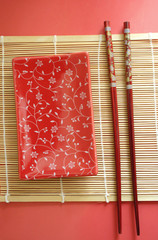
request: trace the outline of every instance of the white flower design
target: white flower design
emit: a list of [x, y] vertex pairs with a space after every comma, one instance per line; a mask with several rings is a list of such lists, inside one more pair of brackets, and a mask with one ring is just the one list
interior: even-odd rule
[[75, 167], [75, 162], [70, 161], [68, 165], [70, 167], [68, 168], [72, 168], [71, 169]]
[[25, 132], [29, 132], [31, 128], [30, 127], [29, 125], [25, 125], [24, 128]]
[[45, 134], [48, 130], [48, 128], [46, 127], [44, 128], [43, 129], [43, 130]]
[[72, 122], [76, 122], [78, 121], [74, 118], [76, 117], [72, 118], [71, 119]]
[[42, 99], [42, 93], [41, 95], [39, 91], [36, 95], [36, 98], [38, 101]]
[[30, 168], [32, 172], [35, 168], [34, 164], [33, 163], [30, 167]]
[[56, 81], [56, 79], [52, 77], [49, 78], [51, 79], [47, 80], [52, 84], [54, 84]]
[[32, 85], [32, 81], [28, 81], [27, 84], [28, 85], [32, 86], [30, 85]]
[[57, 135], [58, 141], [62, 142], [65, 141], [65, 138], [61, 133], [58, 137]]
[[82, 124], [84, 128], [88, 128], [88, 124], [84, 123]]
[[55, 170], [57, 165], [54, 164], [56, 163], [50, 163], [49, 167], [51, 170]]
[[80, 94], [80, 98], [83, 100], [87, 97], [85, 92], [81, 92]]
[[42, 61], [38, 60], [37, 60], [36, 64], [39, 68], [40, 67], [43, 65]]
[[30, 154], [32, 158], [37, 158], [38, 154], [36, 151], [34, 152], [33, 152]]
[[58, 99], [54, 96], [51, 97], [53, 101], [58, 101]]
[[90, 101], [87, 101], [87, 107], [90, 108], [91, 106], [91, 105]]
[[69, 76], [73, 75], [73, 71], [70, 69], [68, 69], [68, 71], [67, 69], [65, 73]]
[[72, 126], [71, 125], [67, 125], [66, 131], [67, 130], [69, 132], [73, 131], [74, 130]]
[[57, 72], [61, 71], [61, 69], [59, 65], [56, 69], [56, 73]]
[[71, 88], [73, 87], [69, 84], [65, 84], [67, 88]]
[[27, 136], [29, 135], [25, 135], [24, 137], [23, 135], [23, 139], [27, 140], [31, 139]]
[[52, 133], [56, 133], [58, 129], [58, 127], [56, 126], [52, 126], [51, 131]]

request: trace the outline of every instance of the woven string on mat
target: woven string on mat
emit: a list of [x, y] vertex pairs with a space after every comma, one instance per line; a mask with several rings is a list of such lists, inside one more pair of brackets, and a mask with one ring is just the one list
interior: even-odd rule
[[9, 189], [8, 172], [8, 163], [7, 158], [6, 141], [5, 120], [5, 104], [4, 87], [4, 38], [5, 37], [1, 36], [2, 52], [2, 99], [3, 111], [2, 115], [3, 119], [2, 118], [3, 124], [3, 141], [4, 147], [5, 161], [5, 165], [6, 181], [6, 188], [7, 188], [5, 196], [5, 202], [8, 203], [9, 203]]
[[158, 128], [157, 115], [157, 111], [156, 96], [156, 86], [155, 71], [155, 64], [154, 53], [153, 46], [152, 37], [152, 33], [149, 33], [150, 46], [151, 48], [152, 62], [153, 78], [154, 98], [154, 108], [155, 112], [154, 110], [155, 116], [155, 122], [156, 134], [157, 148], [158, 150]]
[[[60, 178], [60, 182], [61, 196], [61, 202], [64, 203], [65, 199], [63, 188], [63, 183], [62, 178]], [[56, 56], [57, 52], [56, 44], [57, 42], [57, 37], [58, 36], [54, 35], [53, 44], [54, 42], [54, 53]]]
[[105, 159], [104, 158], [104, 147], [103, 140], [102, 125], [102, 120], [101, 105], [101, 97], [100, 82], [100, 48], [102, 40], [102, 35], [100, 35], [99, 38], [98, 53], [98, 82], [99, 98], [99, 117], [100, 129], [101, 145], [102, 158], [103, 166], [104, 179], [105, 193], [105, 199], [107, 203], [109, 202], [108, 197], [109, 195], [107, 191], [107, 187], [106, 174]]

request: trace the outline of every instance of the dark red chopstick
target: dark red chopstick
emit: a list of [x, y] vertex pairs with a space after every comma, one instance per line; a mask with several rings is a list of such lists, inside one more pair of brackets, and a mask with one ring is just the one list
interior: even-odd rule
[[113, 118], [113, 127], [114, 133], [115, 153], [116, 171], [116, 175], [117, 195], [117, 199], [118, 219], [118, 232], [121, 233], [122, 231], [122, 220], [121, 201], [121, 179], [120, 160], [120, 150], [119, 131], [119, 125], [118, 114], [117, 97], [116, 80], [115, 73], [114, 58], [113, 53], [113, 49], [112, 40], [110, 23], [109, 21], [105, 21], [104, 24], [105, 29], [105, 33], [107, 48], [108, 58], [109, 70], [111, 89], [112, 108]]
[[136, 225], [137, 235], [140, 235], [139, 216], [138, 206], [137, 189], [136, 170], [135, 148], [134, 126], [134, 122], [133, 105], [133, 99], [132, 80], [132, 75], [131, 60], [131, 56], [130, 37], [130, 23], [128, 22], [124, 22], [124, 33], [125, 49], [125, 53], [126, 73], [127, 93], [127, 101], [128, 115], [129, 133], [130, 153], [131, 164], [132, 176], [133, 191], [134, 201], [135, 213]]

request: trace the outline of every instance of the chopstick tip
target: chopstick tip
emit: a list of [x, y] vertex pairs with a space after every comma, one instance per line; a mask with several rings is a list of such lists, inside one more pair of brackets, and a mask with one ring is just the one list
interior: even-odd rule
[[119, 227], [118, 232], [120, 234], [122, 234], [122, 230], [121, 227]]
[[140, 228], [138, 224], [137, 229], [137, 236], [140, 236]]

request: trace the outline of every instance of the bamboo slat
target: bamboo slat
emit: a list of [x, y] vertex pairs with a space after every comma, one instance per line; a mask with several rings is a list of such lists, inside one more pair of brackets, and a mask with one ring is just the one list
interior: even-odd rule
[[[154, 33], [152, 43], [154, 58], [154, 64], [152, 55], [151, 42], [148, 34], [131, 34], [132, 63], [133, 81], [134, 114], [135, 132], [136, 156], [138, 187], [138, 197], [139, 201], [158, 201], [158, 135], [156, 127], [158, 119], [158, 33]], [[12, 71], [12, 58], [22, 56], [31, 56], [50, 55], [54, 54], [54, 36], [4, 36], [4, 89], [5, 111], [6, 144], [8, 169], [9, 191], [9, 200], [15, 202], [19, 201], [23, 202], [40, 201], [61, 201], [61, 188], [59, 179], [51, 179], [31, 181], [20, 181], [18, 175], [18, 162], [17, 139], [14, 91]], [[66, 201], [105, 201], [105, 191], [100, 132], [99, 106], [98, 77], [98, 50], [100, 35], [87, 36], [57, 36], [56, 50], [58, 54], [73, 52], [85, 51], [89, 52], [90, 58], [91, 77], [95, 128], [99, 172], [97, 176], [73, 178], [67, 178], [63, 179], [63, 190]], [[128, 132], [125, 71], [123, 35], [113, 35], [113, 42], [117, 84], [120, 134], [121, 158], [122, 192], [122, 201], [132, 201], [132, 192]], [[100, 72], [100, 89], [102, 117], [102, 126], [104, 153], [106, 172], [108, 198], [111, 202], [116, 200], [116, 188], [115, 169], [114, 146], [111, 103], [107, 56], [104, 36], [102, 36], [102, 41], [100, 45], [100, 54], [99, 58]], [[3, 121], [2, 116], [3, 112], [2, 99], [2, 43], [0, 43], [0, 201], [5, 201], [6, 187], [5, 157], [4, 153], [3, 130]], [[155, 78], [153, 78], [153, 65], [154, 67]]]

